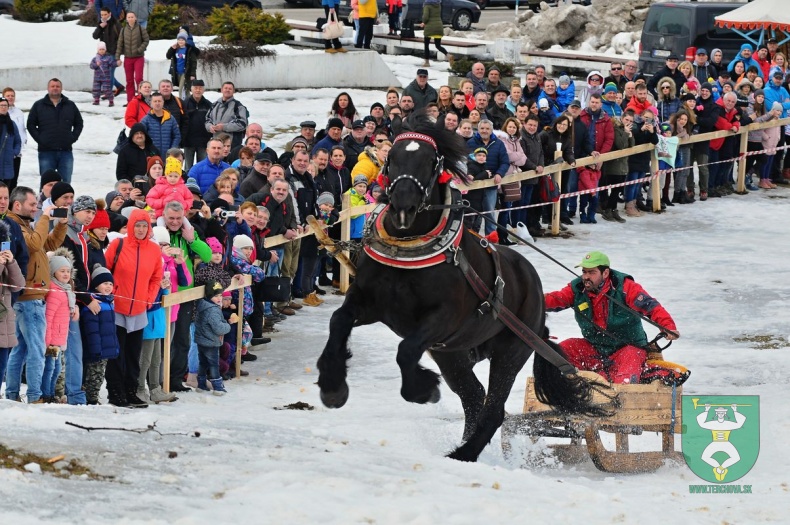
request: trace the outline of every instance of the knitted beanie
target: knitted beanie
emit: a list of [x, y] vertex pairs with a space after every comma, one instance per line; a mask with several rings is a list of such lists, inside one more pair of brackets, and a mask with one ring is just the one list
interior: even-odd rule
[[223, 287], [219, 282], [215, 281], [210, 281], [206, 283], [204, 290], [204, 296], [206, 299], [210, 299], [214, 297], [223, 293]]
[[92, 287], [94, 288], [98, 287], [101, 283], [109, 282], [114, 284], [114, 280], [111, 272], [106, 268], [97, 263], [94, 265], [90, 281]]
[[85, 210], [91, 210], [96, 211], [97, 209], [96, 203], [92, 197], [87, 195], [81, 195], [74, 200], [71, 207], [71, 211], [72, 215]]
[[87, 227], [88, 230], [92, 230], [104, 227], [106, 228], [110, 228], [111, 224], [108, 212], [103, 209], [98, 209], [95, 216], [93, 220]]
[[162, 226], [153, 226], [153, 240], [159, 244], [171, 244], [169, 232], [166, 227]]
[[54, 182], [61, 182], [62, 178], [58, 171], [54, 169], [49, 169], [41, 174], [40, 181], [40, 188], [49, 183]]
[[64, 195], [69, 193], [73, 194], [75, 193], [73, 187], [68, 183], [60, 181], [56, 183], [52, 188], [50, 195], [50, 200], [54, 203], [60, 198]]
[[56, 272], [61, 269], [64, 268], [72, 269], [72, 264], [66, 257], [58, 255], [54, 255], [49, 258], [50, 276], [53, 277]]
[[206, 239], [206, 242], [211, 249], [212, 253], [220, 253], [220, 254], [224, 253], [224, 249], [222, 244], [220, 242], [216, 237], [210, 237]]
[[329, 192], [322, 192], [318, 197], [317, 201], [317, 205], [325, 205], [334, 206], [335, 202], [334, 196]]
[[147, 162], [146, 173], [150, 173], [151, 167], [155, 165], [156, 164], [158, 164], [164, 168], [164, 165], [162, 159], [158, 156], [154, 156], [149, 158]]
[[254, 246], [252, 239], [248, 236], [244, 234], [234, 236], [233, 244], [234, 248], [238, 249], [247, 248], [253, 248]]
[[177, 159], [172, 157], [168, 157], [165, 165], [164, 174], [175, 173], [181, 174], [183, 170], [182, 171], [182, 166], [181, 162]]
[[186, 41], [188, 40], [188, 34], [186, 33], [187, 32], [182, 30], [178, 32], [177, 36], [177, 40], [180, 39], [182, 39]]

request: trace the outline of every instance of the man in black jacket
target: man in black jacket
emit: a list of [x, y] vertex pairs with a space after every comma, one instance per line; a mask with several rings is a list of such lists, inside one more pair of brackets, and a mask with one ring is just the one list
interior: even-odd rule
[[672, 54], [666, 58], [666, 65], [654, 74], [647, 83], [647, 88], [658, 101], [661, 95], [657, 93], [656, 88], [660, 80], [665, 77], [668, 77], [672, 79], [679, 90], [686, 82], [686, 78], [684, 74], [678, 70], [679, 60], [677, 54]]
[[203, 79], [197, 79], [191, 82], [192, 88], [190, 97], [184, 103], [184, 109], [188, 122], [185, 131], [182, 135], [182, 145], [184, 149], [185, 162], [184, 171], [188, 172], [193, 164], [206, 158], [206, 145], [212, 134], [206, 130], [205, 125], [206, 116], [213, 104], [204, 97], [205, 85]]
[[62, 82], [58, 79], [53, 77], [48, 83], [46, 96], [34, 103], [28, 116], [27, 125], [28, 132], [38, 144], [39, 174], [51, 169], [55, 169], [59, 172], [64, 182], [70, 183], [73, 170], [73, 160], [72, 145], [78, 140], [83, 128], [83, 120], [79, 110], [74, 103], [62, 94]]
[[[522, 172], [534, 170], [540, 175], [543, 171], [545, 162], [541, 140], [539, 136], [540, 128], [540, 119], [534, 115], [528, 115], [522, 128], [520, 141], [527, 159], [526, 163], [521, 168]], [[527, 226], [529, 233], [534, 237], [541, 237], [545, 231], [540, 225], [540, 210], [532, 208], [515, 211], [515, 223], [524, 222]], [[539, 178], [532, 178], [521, 181], [521, 188], [522, 198], [518, 206], [524, 206], [538, 201], [533, 196]]]

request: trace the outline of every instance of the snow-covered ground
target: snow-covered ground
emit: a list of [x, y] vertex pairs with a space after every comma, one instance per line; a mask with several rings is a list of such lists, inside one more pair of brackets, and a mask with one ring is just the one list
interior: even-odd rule
[[[790, 286], [786, 279], [790, 249], [786, 236], [789, 190], [778, 189], [672, 208], [664, 215], [650, 215], [621, 224], [575, 225], [573, 239], [541, 240], [539, 246], [570, 267], [592, 248], [608, 252], [614, 267], [631, 273], [673, 314], [682, 336], [667, 352], [667, 358], [687, 365], [693, 371], [684, 393], [761, 395], [761, 451], [754, 469], [737, 483], [753, 485], [753, 495], [691, 495], [687, 486], [702, 483], [685, 465], [668, 464], [652, 475], [616, 475], [601, 473], [589, 462], [569, 467], [549, 461], [524, 462], [523, 455], [542, 456], [546, 444], [517, 440], [515, 458], [503, 458], [498, 434], [476, 464], [461, 464], [442, 457], [459, 444], [463, 426], [460, 402], [446, 387], [437, 405], [421, 406], [406, 403], [399, 396], [400, 380], [394, 354], [398, 339], [382, 325], [359, 328], [352, 334], [348, 405], [336, 411], [323, 408], [318, 397], [316, 362], [325, 342], [330, 315], [343, 299], [329, 294], [321, 308], [306, 308], [280, 325], [272, 343], [257, 352], [259, 360], [245, 365], [251, 376], [228, 382], [229, 395], [221, 398], [194, 393], [183, 394], [177, 403], [136, 410], [99, 407], [34, 406], [0, 400], [0, 444], [49, 456], [65, 454], [114, 479], [109, 481], [70, 480], [0, 468], [0, 507], [4, 523], [198, 523], [449, 524], [542, 522], [603, 524], [618, 523], [660, 524], [787, 523], [790, 460], [784, 447], [790, 430], [787, 363]], [[65, 92], [80, 105], [86, 128], [76, 150], [74, 185], [78, 191], [102, 196], [113, 185], [115, 156], [109, 153], [120, 127], [122, 108], [92, 107], [88, 94], [69, 92]], [[303, 118], [323, 122], [336, 89], [240, 93], [239, 97], [269, 134], [268, 143], [281, 148]], [[59, 38], [72, 44], [91, 35], [66, 32], [61, 24], [25, 25], [23, 34], [5, 19], [0, 20], [0, 44], [6, 49], [64, 30]], [[561, 288], [571, 275], [527, 247], [518, 248], [538, 269], [546, 290]], [[68, 421], [86, 426], [144, 428], [152, 423], [167, 436], [109, 431], [87, 432], [64, 424]], [[563, 338], [579, 335], [571, 312], [550, 315], [552, 333]], [[386, 57], [386, 61], [404, 83], [410, 80], [419, 61], [412, 57]], [[36, 185], [35, 143], [31, 140], [24, 152], [22, 184]], [[531, 362], [518, 376], [506, 410], [519, 413]], [[745, 335], [771, 335], [781, 342], [778, 349], [759, 350], [735, 339]], [[383, 100], [383, 92], [352, 90], [351, 95], [363, 112], [373, 102]], [[18, 104], [25, 110], [45, 92], [18, 92]], [[316, 407], [311, 411], [275, 410], [300, 400]], [[431, 82], [438, 86], [446, 80], [446, 70], [431, 69]], [[84, 60], [81, 49], [72, 56], [53, 45], [61, 60]], [[33, 54], [25, 44], [28, 59], [45, 63], [49, 54]], [[655, 445], [655, 435], [633, 439], [639, 448], [643, 439]], [[488, 369], [483, 362], [477, 369], [483, 380]], [[199, 430], [200, 438], [185, 435]]]

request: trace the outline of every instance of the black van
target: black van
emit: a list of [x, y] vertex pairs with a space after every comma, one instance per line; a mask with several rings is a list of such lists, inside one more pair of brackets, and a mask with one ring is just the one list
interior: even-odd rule
[[743, 6], [748, 2], [700, 2], [681, 2], [655, 3], [650, 6], [639, 44], [639, 70], [648, 77], [665, 65], [666, 57], [673, 53], [682, 59], [693, 62], [697, 48], [705, 48], [710, 54], [715, 47], [722, 50], [724, 64], [730, 61], [738, 52], [745, 39], [731, 30], [715, 26], [715, 17]]

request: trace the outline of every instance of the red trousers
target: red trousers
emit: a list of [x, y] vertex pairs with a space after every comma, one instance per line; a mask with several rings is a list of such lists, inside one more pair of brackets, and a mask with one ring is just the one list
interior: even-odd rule
[[647, 352], [640, 348], [629, 345], [622, 347], [613, 354], [607, 357], [599, 353], [590, 342], [582, 338], [574, 338], [563, 341], [559, 344], [566, 355], [568, 361], [580, 370], [594, 371], [613, 383], [629, 383], [638, 384], [646, 361]]
[[137, 93], [137, 89], [139, 85], [143, 80], [143, 77], [145, 61], [144, 57], [128, 57], [124, 56], [124, 60], [123, 64], [126, 78], [126, 88], [127, 104]]

